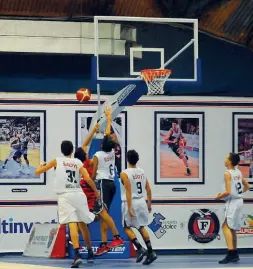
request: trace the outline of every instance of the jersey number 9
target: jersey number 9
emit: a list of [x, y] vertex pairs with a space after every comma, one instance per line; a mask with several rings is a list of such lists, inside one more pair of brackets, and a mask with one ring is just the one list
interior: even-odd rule
[[141, 182], [138, 182], [137, 181], [136, 186], [137, 184], [138, 194], [142, 194], [143, 190], [142, 191], [142, 186]]

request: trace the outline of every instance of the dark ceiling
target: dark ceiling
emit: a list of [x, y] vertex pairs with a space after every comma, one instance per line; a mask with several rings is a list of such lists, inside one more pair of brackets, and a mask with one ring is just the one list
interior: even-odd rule
[[253, 0], [0, 0], [0, 17], [15, 18], [21, 17], [24, 18], [40, 18], [70, 20], [75, 20], [86, 17], [97, 15], [132, 16], [145, 17], [172, 17], [199, 18], [199, 29], [213, 35], [248, 47], [253, 50]]

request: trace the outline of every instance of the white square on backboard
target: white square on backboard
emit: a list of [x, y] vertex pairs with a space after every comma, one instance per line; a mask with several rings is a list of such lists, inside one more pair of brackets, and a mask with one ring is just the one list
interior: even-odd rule
[[149, 48], [135, 47], [131, 47], [130, 50], [130, 75], [134, 75], [139, 76], [140, 74], [140, 72], [135, 72], [134, 67], [134, 52], [160, 52], [160, 66], [161, 64], [160, 68], [163, 69], [164, 69], [164, 48]]

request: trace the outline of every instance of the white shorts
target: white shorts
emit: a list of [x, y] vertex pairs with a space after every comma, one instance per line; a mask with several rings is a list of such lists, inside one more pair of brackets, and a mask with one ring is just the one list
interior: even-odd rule
[[59, 223], [62, 224], [67, 224], [73, 222], [83, 222], [87, 224], [91, 223], [95, 219], [95, 215], [89, 211], [86, 195], [82, 192], [68, 192], [70, 193], [65, 193], [58, 195], [58, 211]]
[[229, 228], [236, 231], [241, 229], [241, 223], [243, 214], [242, 210], [243, 206], [243, 199], [230, 199], [232, 200], [228, 200], [225, 204], [225, 219], [227, 223]]
[[133, 227], [137, 229], [138, 229], [141, 227], [147, 226], [149, 222], [149, 214], [147, 204], [144, 198], [139, 198], [137, 199], [133, 199], [132, 202], [132, 206], [133, 212], [135, 216], [132, 220], [129, 215], [127, 203], [126, 201], [122, 201], [122, 223], [123, 227]]

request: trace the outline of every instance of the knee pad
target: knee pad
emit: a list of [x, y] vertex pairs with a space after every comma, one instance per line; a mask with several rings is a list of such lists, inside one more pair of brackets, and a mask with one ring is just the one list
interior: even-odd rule
[[28, 158], [27, 160], [27, 154], [24, 154], [23, 156], [25, 161], [26, 160], [27, 162]]

